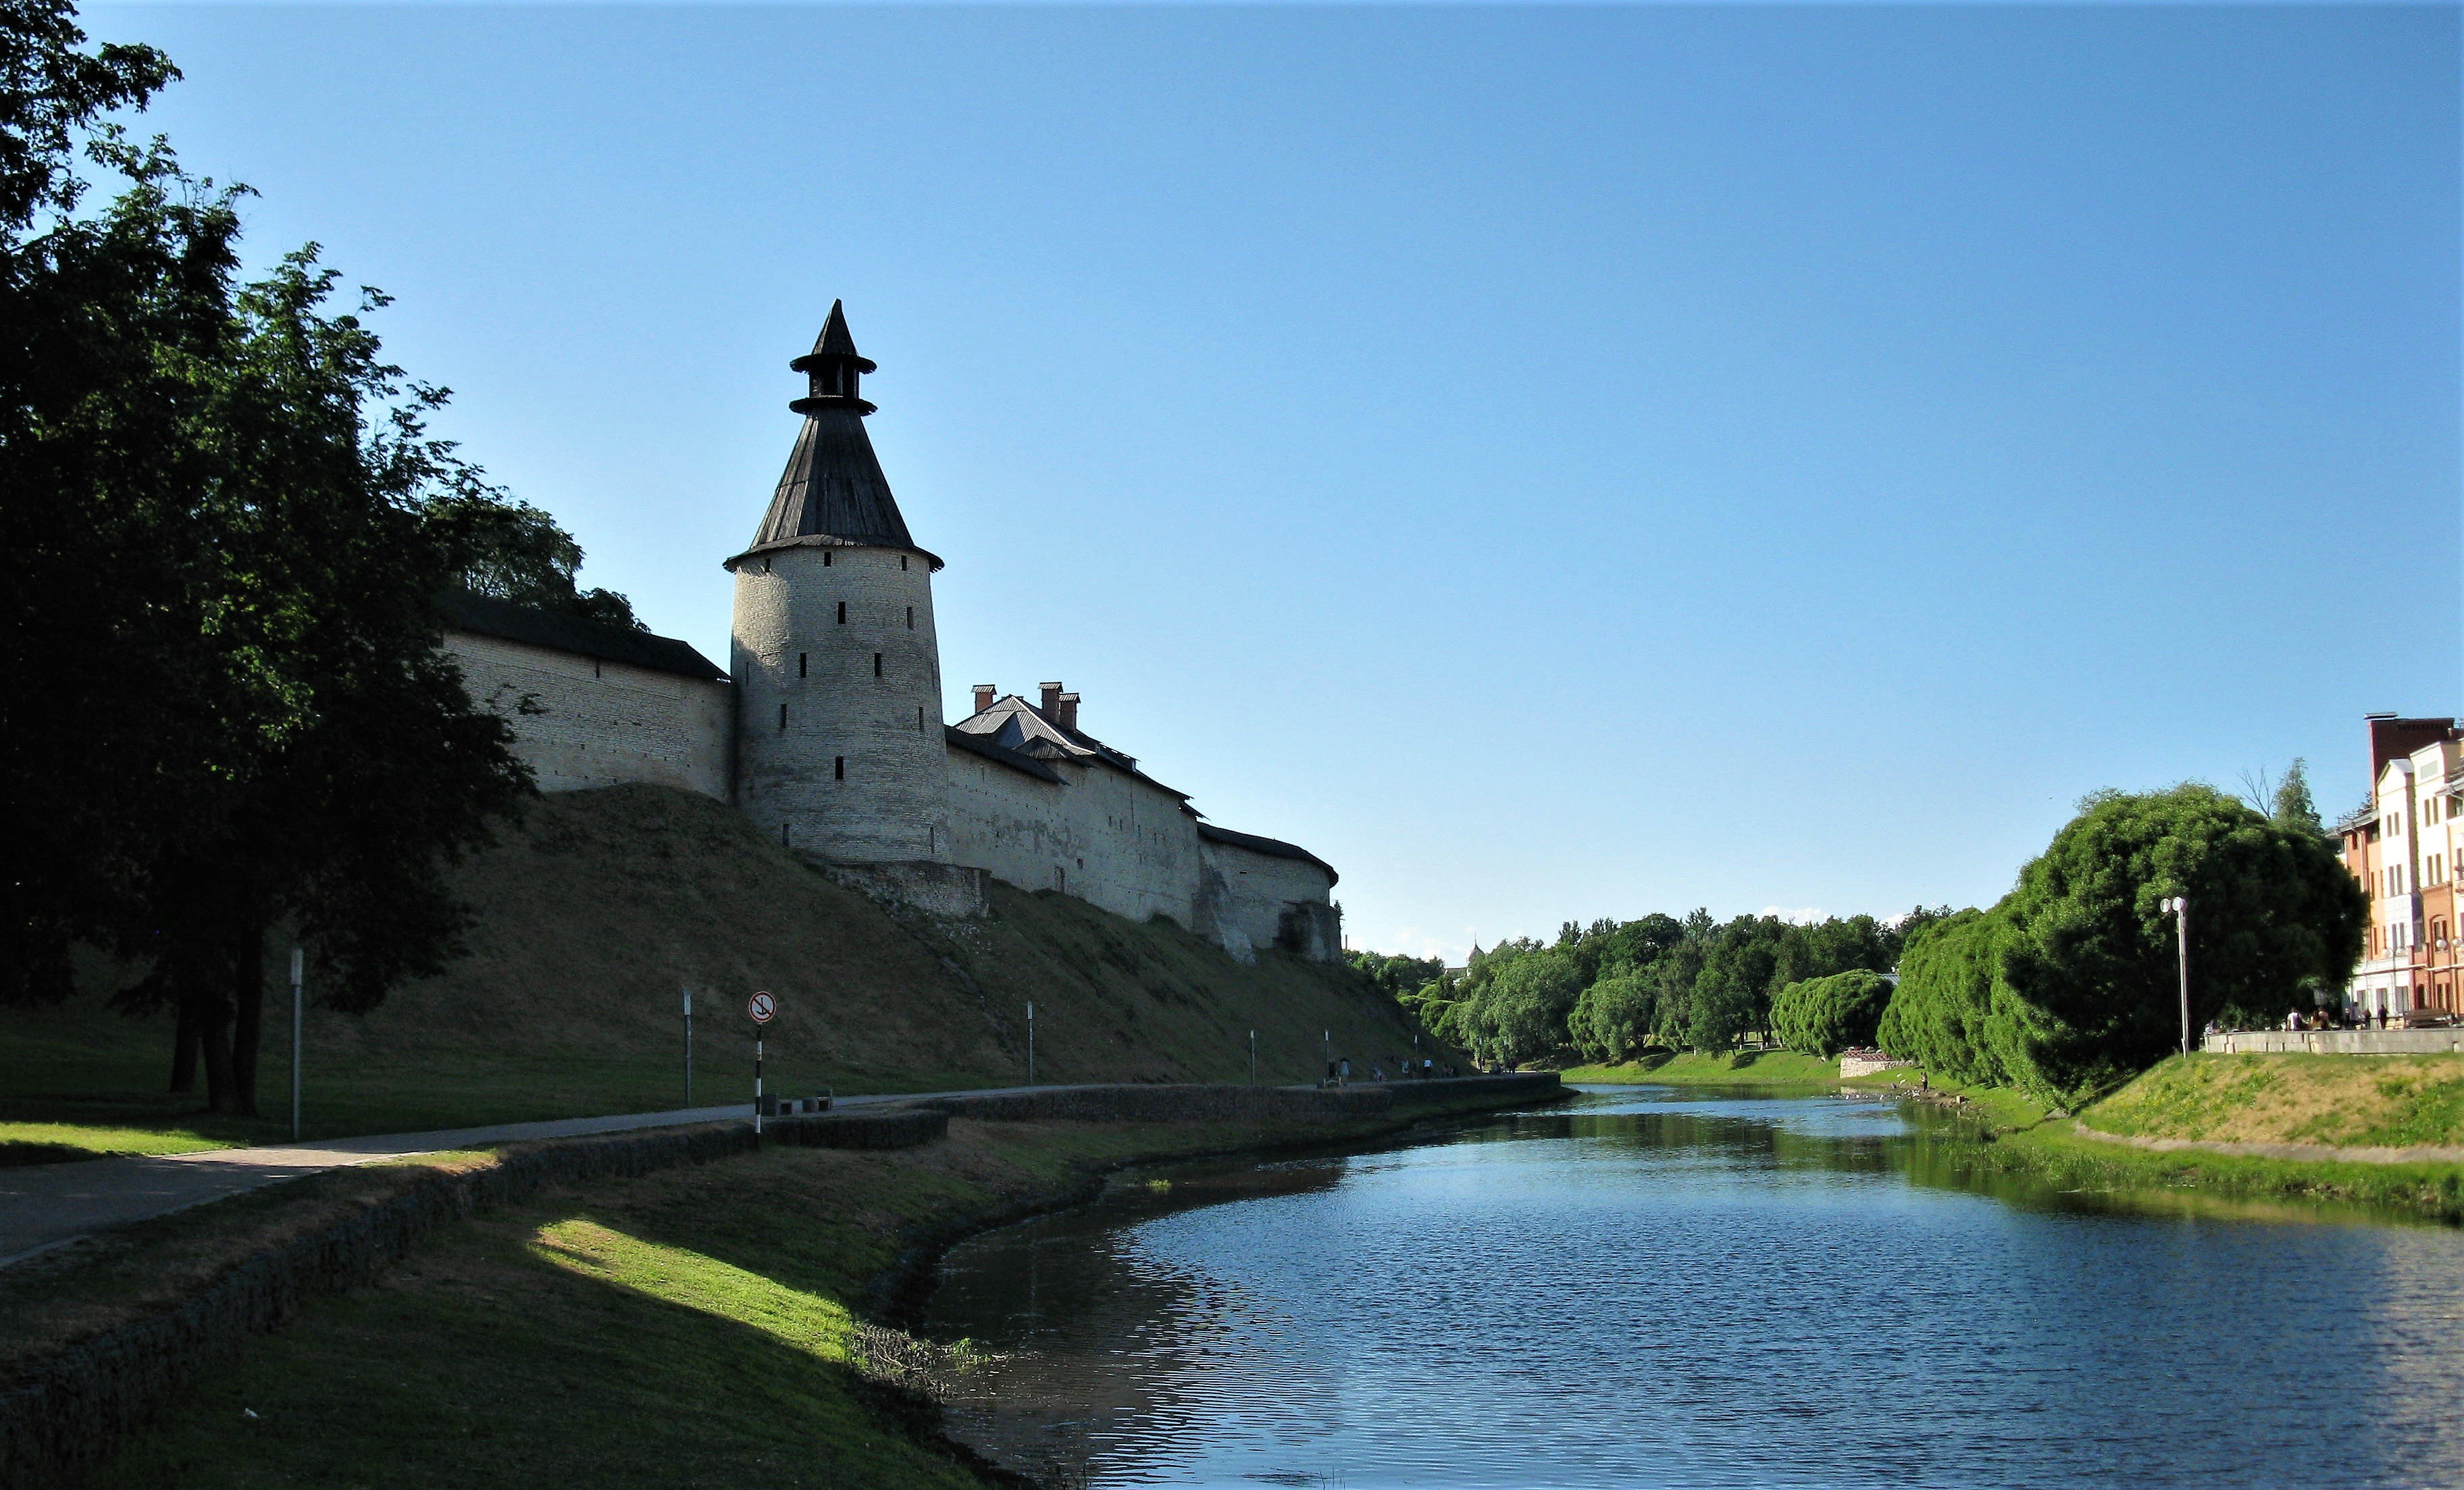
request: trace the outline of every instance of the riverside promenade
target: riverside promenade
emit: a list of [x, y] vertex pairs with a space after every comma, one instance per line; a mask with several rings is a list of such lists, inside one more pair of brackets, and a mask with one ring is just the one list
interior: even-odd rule
[[[81, 1238], [292, 1179], [356, 1165], [465, 1149], [752, 1118], [752, 1103], [651, 1112], [505, 1124], [452, 1129], [314, 1141], [294, 1145], [242, 1147], [171, 1155], [130, 1156], [0, 1169], [0, 1268]], [[962, 1092], [866, 1095], [836, 1099], [838, 1110], [946, 1099], [995, 1097], [1047, 1088], [1002, 1087]]]
[[[0, 1268], [83, 1238], [289, 1180], [348, 1167], [456, 1150], [752, 1119], [751, 1103], [651, 1112], [530, 1122], [163, 1155], [130, 1156], [0, 1169]], [[1364, 1118], [1425, 1115], [1463, 1099], [1476, 1104], [1560, 1093], [1554, 1074], [1354, 1085], [1347, 1087], [1104, 1085], [1009, 1086], [932, 1092], [866, 1094], [834, 1099], [836, 1113], [929, 1106], [957, 1117], [998, 1121], [1223, 1121], [1266, 1115]]]

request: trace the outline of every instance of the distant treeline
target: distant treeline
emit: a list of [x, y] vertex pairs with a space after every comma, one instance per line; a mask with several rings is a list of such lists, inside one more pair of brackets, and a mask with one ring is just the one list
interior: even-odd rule
[[2323, 830], [2297, 763], [2270, 802], [2248, 803], [2196, 782], [2151, 794], [2096, 793], [1991, 909], [1921, 908], [1887, 922], [1864, 914], [1803, 925], [1747, 915], [1718, 924], [1705, 911], [1564, 926], [1553, 944], [1519, 938], [1475, 956], [1459, 975], [1431, 961], [1355, 953], [1353, 965], [1439, 1033], [1486, 1061], [1519, 1063], [1578, 1055], [1615, 1063], [1653, 1047], [1727, 1051], [1751, 1031], [1821, 1055], [1869, 1041], [1952, 1078], [2023, 1088], [2050, 1101], [2073, 1104], [2118, 1085], [2178, 1047], [2183, 1021], [2175, 928], [2162, 902], [2189, 897], [2190, 1026], [2217, 1019], [2261, 1025], [2337, 997], [2361, 953], [2367, 902]]
[[1475, 955], [1460, 975], [1449, 979], [1440, 963], [1355, 953], [1354, 965], [1419, 1015], [1428, 1029], [1491, 1062], [1522, 1063], [1570, 1049], [1598, 1061], [1622, 1061], [1651, 1046], [1726, 1050], [1749, 1032], [1770, 1029], [1773, 1001], [1792, 985], [1854, 971], [1883, 973], [1895, 966], [1909, 931], [1951, 913], [1948, 908], [1919, 908], [1890, 922], [1863, 914], [1798, 925], [1769, 916], [1740, 916], [1722, 924], [1699, 908], [1683, 918], [1657, 912], [1632, 921], [1595, 920], [1588, 928], [1566, 922], [1553, 944], [1519, 937]]

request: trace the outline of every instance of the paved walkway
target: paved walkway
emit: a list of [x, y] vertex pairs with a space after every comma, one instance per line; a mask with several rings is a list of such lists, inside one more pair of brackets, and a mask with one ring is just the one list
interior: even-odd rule
[[2346, 1147], [2319, 1144], [2186, 1140], [2109, 1133], [2074, 1122], [2074, 1130], [2087, 1138], [2156, 1151], [2192, 1151], [2294, 1160], [2324, 1160], [2369, 1164], [2430, 1163], [2464, 1163], [2464, 1147], [2449, 1146], [2395, 1147]]
[[[124, 1157], [0, 1169], [0, 1268], [90, 1234], [158, 1216], [278, 1182], [334, 1169], [412, 1155], [504, 1143], [752, 1118], [751, 1103], [657, 1112], [509, 1124], [427, 1132], [326, 1140], [294, 1146], [237, 1148], [171, 1155]], [[841, 1109], [914, 1101], [924, 1097], [974, 1095], [1044, 1088], [1004, 1087], [969, 1092], [882, 1094], [838, 1098], [833, 1107]]]

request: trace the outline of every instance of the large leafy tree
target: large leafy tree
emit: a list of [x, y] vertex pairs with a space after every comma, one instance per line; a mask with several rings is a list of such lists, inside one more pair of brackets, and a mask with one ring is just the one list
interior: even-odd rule
[[[67, 947], [79, 939], [114, 948], [148, 970], [119, 1000], [132, 1012], [170, 1005], [180, 1014], [175, 1088], [203, 1062], [211, 1107], [251, 1113], [269, 934], [288, 925], [315, 953], [321, 1002], [359, 1009], [451, 954], [463, 915], [444, 874], [530, 786], [503, 722], [472, 705], [441, 643], [435, 595], [487, 562], [474, 515], [507, 504], [424, 426], [445, 393], [403, 379], [359, 316], [331, 308], [337, 278], [307, 248], [254, 284], [239, 278], [237, 194], [185, 176], [161, 142], [134, 148], [102, 116], [143, 102], [175, 74], [150, 50], [106, 47], [90, 54], [60, 0], [0, 0], [0, 476], [10, 493], [0, 548], [8, 602], [0, 637], [13, 669], [0, 786], [14, 825], [6, 886], [12, 999], [56, 997], [67, 990]], [[101, 213], [78, 215], [77, 151], [121, 176], [126, 187]]]
[[2189, 899], [2189, 1020], [2194, 1027], [2221, 1014], [2265, 1023], [2343, 983], [2362, 951], [2367, 901], [2321, 835], [2296, 815], [2275, 819], [2205, 785], [2188, 784], [2162, 793], [2098, 793], [2022, 872], [2018, 886], [1991, 910], [1962, 912], [1912, 935], [1901, 965], [1902, 979], [1880, 1027], [1882, 1047], [1965, 1080], [2014, 1084], [2052, 1101], [2078, 1102], [2112, 1086], [2178, 1048], [2182, 1020], [2178, 943], [2162, 901], [2177, 895]]
[[2177, 950], [2172, 921], [2159, 908], [2163, 898], [2188, 895], [2192, 1027], [2229, 1009], [2263, 1019], [2313, 1002], [2316, 991], [2342, 984], [2361, 953], [2368, 912], [2364, 893], [2310, 826], [2276, 821], [2208, 786], [2188, 783], [2164, 793], [2100, 795], [2021, 873], [2019, 885], [1999, 909], [2011, 929], [2000, 953], [1993, 1032], [2003, 1063], [2044, 1091], [2077, 1098], [2117, 1082], [2163, 1058], [2181, 1039]]

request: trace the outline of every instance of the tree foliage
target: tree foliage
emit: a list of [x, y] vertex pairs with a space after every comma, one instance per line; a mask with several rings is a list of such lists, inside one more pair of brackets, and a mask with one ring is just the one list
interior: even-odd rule
[[1773, 1034], [1789, 1048], [1830, 1058], [1845, 1048], [1870, 1046], [1892, 990], [1890, 981], [1879, 974], [1863, 970], [1851, 971], [1788, 984], [1773, 1000], [1771, 1019]]
[[2361, 953], [2367, 902], [2319, 834], [2298, 821], [2278, 821], [2205, 785], [2189, 784], [2154, 794], [2094, 794], [1994, 909], [1954, 916], [1913, 939], [1879, 1035], [1884, 1048], [1962, 1079], [2014, 1084], [2051, 1101], [2075, 1103], [2115, 1085], [2177, 1048], [2183, 1021], [2174, 925], [2159, 903], [2177, 894], [2189, 899], [2190, 1026], [2219, 1016], [2265, 1023], [2342, 984]]
[[[5, 606], [0, 631], [12, 687], [0, 700], [0, 800], [8, 813], [3, 999], [55, 999], [68, 990], [68, 948], [78, 940], [114, 949], [146, 971], [118, 1000], [132, 1013], [167, 1005], [180, 1015], [175, 1088], [202, 1058], [214, 1107], [251, 1112], [269, 933], [287, 925], [312, 949], [319, 1002], [361, 1009], [453, 953], [462, 916], [443, 871], [530, 788], [504, 722], [472, 705], [441, 643], [436, 595], [473, 577], [561, 574], [533, 513], [508, 501], [425, 426], [446, 396], [388, 365], [362, 316], [385, 297], [363, 291], [360, 314], [334, 308], [338, 278], [307, 247], [253, 283], [239, 276], [240, 191], [186, 176], [162, 141], [132, 146], [104, 114], [143, 103], [177, 73], [148, 48], [105, 47], [90, 53], [62, 0], [0, 0], [0, 471]], [[80, 216], [80, 151], [87, 170], [118, 174], [123, 188], [101, 211]]]

